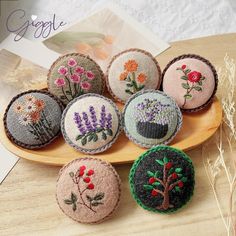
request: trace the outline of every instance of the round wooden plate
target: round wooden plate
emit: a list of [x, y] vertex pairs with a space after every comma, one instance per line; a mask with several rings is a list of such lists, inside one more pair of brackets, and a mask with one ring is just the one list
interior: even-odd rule
[[[211, 106], [200, 112], [189, 114], [183, 114], [183, 125], [180, 131], [171, 143], [170, 146], [172, 146], [184, 150], [192, 149], [205, 141], [215, 133], [221, 122], [222, 118], [222, 108], [219, 100], [215, 97]], [[87, 156], [77, 151], [76, 151], [64, 142], [63, 138], [61, 136], [48, 146], [44, 148], [36, 150], [28, 150], [17, 146], [10, 141], [7, 137], [4, 130], [3, 121], [1, 121], [0, 128], [0, 139], [3, 145], [11, 152], [20, 157], [33, 161], [50, 165], [61, 166], [76, 158]], [[97, 157], [108, 161], [114, 164], [120, 164], [133, 162], [136, 158], [146, 150], [137, 146], [126, 138], [123, 131], [118, 138], [117, 142], [108, 150], [100, 154], [94, 155]], [[122, 109], [122, 104], [117, 105]]]

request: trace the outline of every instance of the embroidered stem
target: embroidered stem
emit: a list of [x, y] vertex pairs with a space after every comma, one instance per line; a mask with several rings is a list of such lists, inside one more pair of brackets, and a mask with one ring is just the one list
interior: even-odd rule
[[70, 101], [65, 93], [63, 86], [61, 87], [62, 89], [63, 94], [68, 102]]

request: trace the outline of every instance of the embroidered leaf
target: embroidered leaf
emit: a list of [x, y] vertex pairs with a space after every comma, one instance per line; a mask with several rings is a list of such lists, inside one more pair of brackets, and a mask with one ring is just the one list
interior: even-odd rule
[[177, 168], [176, 167], [175, 172], [180, 173], [182, 170], [182, 168]]
[[158, 182], [155, 182], [151, 185], [156, 186], [162, 185]]
[[91, 205], [94, 206], [102, 205], [104, 203], [100, 202], [96, 201], [97, 202], [92, 202]]
[[73, 211], [76, 211], [76, 204], [74, 203], [72, 207]]
[[126, 83], [127, 87], [133, 87], [133, 85], [128, 83], [127, 84]]
[[150, 171], [147, 171], [147, 175], [150, 177], [153, 177], [154, 175], [154, 173]]
[[203, 75], [201, 78], [201, 80], [205, 80], [206, 79]]
[[156, 171], [154, 177], [159, 177], [161, 173], [160, 171]]
[[87, 141], [87, 137], [83, 137], [85, 138], [82, 138], [81, 143], [83, 146], [86, 145]]
[[192, 71], [190, 69], [186, 69], [185, 72], [187, 74]]
[[188, 80], [187, 76], [181, 76], [181, 79], [186, 80]]
[[71, 193], [71, 199], [73, 203], [77, 201], [77, 197], [72, 191]]
[[153, 186], [151, 185], [143, 185], [144, 189], [147, 190], [152, 190], [153, 188]]
[[182, 177], [183, 175], [182, 174], [178, 174], [178, 177]]
[[95, 195], [94, 200], [98, 201], [96, 200], [102, 200], [104, 197], [104, 193], [99, 193]]
[[93, 136], [93, 140], [95, 143], [98, 139], [98, 137], [96, 133], [95, 132]]
[[187, 177], [183, 177], [182, 176], [181, 181], [185, 183], [186, 181], [187, 183]]
[[131, 95], [133, 95], [133, 91], [132, 93], [129, 89], [126, 89], [125, 92]]
[[156, 159], [158, 160], [154, 160], [160, 165], [163, 166], [164, 165], [163, 161]]
[[88, 138], [88, 142], [91, 142], [89, 141], [93, 140], [94, 136], [94, 134], [91, 134]]
[[198, 85], [202, 85], [202, 81], [201, 80], [197, 82]]
[[197, 91], [202, 91], [202, 88], [199, 86], [194, 86], [193, 88]]
[[169, 161], [170, 160], [166, 157], [163, 158], [164, 163], [168, 163]]
[[138, 90], [138, 86], [135, 80], [131, 80], [133, 81], [131, 82], [136, 90]]
[[182, 72], [182, 68], [180, 67], [179, 67], [175, 70], [181, 70]]
[[183, 96], [187, 99], [191, 99], [192, 97], [192, 95], [190, 94], [186, 94]]
[[105, 140], [107, 139], [107, 134], [106, 136], [105, 132], [102, 132], [102, 139]]
[[74, 203], [69, 199], [64, 199], [64, 203], [70, 205]]
[[74, 177], [74, 172], [69, 172], [70, 177]]
[[176, 192], [180, 192], [180, 188], [177, 186], [175, 186], [175, 190]]
[[129, 74], [126, 78], [126, 79], [129, 83], [131, 80]]
[[79, 135], [76, 137], [76, 141], [77, 141], [83, 137], [83, 135]]
[[169, 170], [169, 174], [173, 173], [174, 172], [174, 168], [173, 167]]
[[107, 134], [111, 136], [113, 135], [113, 131], [111, 129], [107, 129]]
[[140, 90], [144, 88], [146, 86], [144, 85], [140, 85], [138, 88], [138, 90]]
[[104, 129], [100, 127], [101, 128], [97, 128], [96, 130], [98, 133], [102, 131]]
[[93, 199], [93, 198], [88, 195], [86, 195], [87, 200], [91, 202]]
[[189, 89], [191, 87], [186, 83], [182, 83], [182, 87], [185, 89]]

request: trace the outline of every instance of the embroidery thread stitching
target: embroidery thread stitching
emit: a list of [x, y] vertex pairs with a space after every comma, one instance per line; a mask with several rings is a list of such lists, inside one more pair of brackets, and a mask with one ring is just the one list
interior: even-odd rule
[[[94, 207], [96, 207], [100, 205], [103, 205], [102, 198], [103, 200], [105, 195], [102, 191], [98, 193], [93, 197], [87, 194], [86, 194], [84, 198], [84, 193], [89, 190], [94, 190], [95, 186], [94, 185], [91, 181], [91, 175], [92, 177], [95, 173], [93, 169], [89, 169], [85, 175], [86, 166], [80, 166], [80, 168], [75, 172], [77, 173], [71, 172], [69, 174], [72, 180], [77, 187], [79, 195], [74, 194], [72, 191], [69, 199], [64, 199], [64, 203], [72, 206], [72, 211], [76, 211], [78, 204], [80, 204], [84, 206], [96, 214], [96, 210], [94, 210]], [[86, 186], [82, 191], [81, 189], [81, 179], [86, 185]]]
[[143, 102], [140, 103], [135, 106], [135, 112], [136, 110], [135, 116], [137, 132], [141, 135], [147, 138], [158, 138], [158, 139], [162, 138], [167, 134], [168, 130], [168, 125], [174, 117], [173, 109], [172, 109], [171, 105], [167, 104], [163, 104], [156, 99], [151, 99], [145, 98]]
[[195, 90], [199, 92], [202, 92], [202, 82], [207, 78], [203, 76], [202, 75], [200, 72], [194, 71], [190, 71], [192, 70], [186, 67], [188, 66], [185, 65], [181, 65], [183, 66], [177, 68], [176, 70], [178, 70], [182, 71], [184, 75], [180, 78], [186, 82], [181, 84], [184, 89], [186, 89], [186, 92], [184, 96], [184, 101], [182, 107], [183, 109], [186, 104], [187, 100], [192, 99], [193, 95], [191, 93], [192, 90]]
[[126, 85], [127, 89], [124, 91], [127, 93], [131, 95], [132, 95], [138, 91], [139, 91], [145, 87], [145, 83], [147, 80], [147, 76], [143, 73], [139, 73], [137, 76], [135, 72], [137, 71], [138, 67], [138, 63], [134, 60], [128, 60], [124, 65], [124, 72], [121, 73], [119, 79], [122, 81], [126, 81]]
[[[67, 61], [67, 66], [60, 66], [58, 69], [58, 73], [61, 77], [56, 78], [54, 82], [54, 84], [58, 87], [60, 87], [63, 94], [64, 95], [60, 96], [61, 99], [69, 101], [80, 95], [84, 94], [85, 92], [90, 90], [92, 86], [90, 82], [91, 81], [95, 78], [95, 74], [91, 71], [86, 71], [83, 66], [79, 66], [74, 58], [69, 58]], [[67, 83], [68, 85], [68, 90], [65, 90], [64, 85], [65, 87]]]
[[174, 208], [174, 205], [170, 204], [169, 193], [171, 191], [180, 192], [183, 187], [185, 182], [187, 182], [187, 177], [184, 177], [182, 173], [182, 168], [176, 167], [174, 167], [172, 162], [170, 162], [168, 158], [166, 157], [165, 157], [161, 160], [157, 159], [155, 160], [158, 165], [163, 166], [163, 172], [162, 174], [159, 170], [154, 173], [150, 171], [147, 171], [147, 175], [150, 177], [148, 183], [148, 184], [143, 185], [144, 189], [148, 191], [151, 191], [151, 196], [156, 197], [160, 194], [163, 199], [161, 206], [157, 206], [156, 209], [162, 210], [166, 210], [170, 208]]
[[89, 107], [89, 117], [86, 112], [82, 112], [82, 116], [77, 112], [74, 113], [74, 120], [80, 133], [76, 138], [76, 141], [80, 140], [82, 145], [83, 146], [92, 141], [94, 142], [98, 141], [98, 134], [101, 133], [101, 138], [106, 141], [108, 136], [113, 136], [112, 125], [112, 114], [110, 113], [106, 113], [106, 109], [104, 105], [101, 107], [99, 123], [98, 121], [94, 107], [92, 106]]
[[55, 136], [52, 128], [52, 124], [50, 120], [47, 117], [44, 110], [45, 108], [45, 102], [42, 100], [35, 97], [31, 95], [26, 95], [23, 103], [16, 102], [14, 106], [14, 111], [18, 116], [18, 121], [21, 125], [26, 126], [28, 127], [28, 131], [32, 134], [34, 135], [35, 140], [39, 140], [39, 141], [43, 142], [47, 141]]

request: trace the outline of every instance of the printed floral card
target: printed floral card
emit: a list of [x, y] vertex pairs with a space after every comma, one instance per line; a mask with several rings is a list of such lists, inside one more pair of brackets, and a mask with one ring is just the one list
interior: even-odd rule
[[112, 56], [126, 49], [133, 48], [138, 48], [146, 50], [155, 56], [167, 49], [169, 45], [142, 25], [129, 16], [116, 6], [112, 4], [107, 7], [80, 21], [69, 27], [58, 33], [47, 39], [43, 42], [48, 48], [60, 54], [75, 52], [86, 54], [92, 57], [102, 68], [105, 71]]

